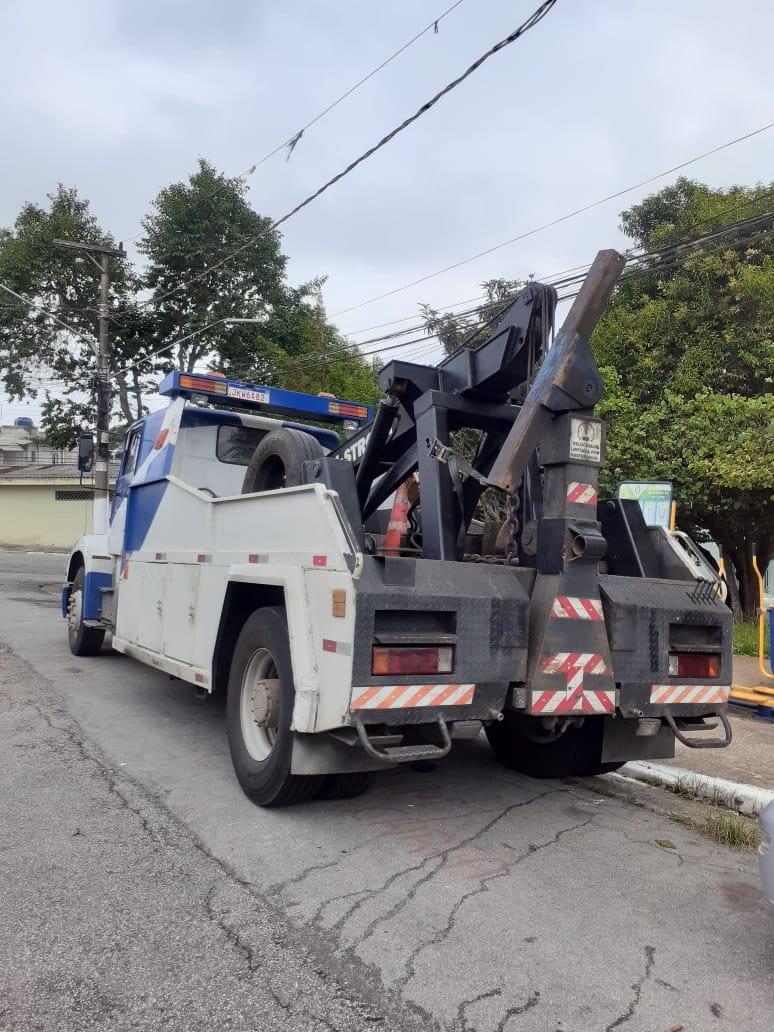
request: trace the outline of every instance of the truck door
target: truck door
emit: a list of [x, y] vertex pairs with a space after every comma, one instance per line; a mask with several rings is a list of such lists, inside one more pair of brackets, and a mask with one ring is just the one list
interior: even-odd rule
[[126, 439], [124, 451], [116, 483], [114, 496], [112, 504], [109, 534], [109, 550], [112, 555], [119, 555], [123, 546], [123, 538], [126, 513], [126, 502], [129, 489], [135, 470], [144, 425], [140, 423], [130, 429]]

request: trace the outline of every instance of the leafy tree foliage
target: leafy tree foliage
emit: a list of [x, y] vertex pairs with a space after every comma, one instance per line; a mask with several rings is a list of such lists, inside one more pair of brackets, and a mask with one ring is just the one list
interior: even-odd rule
[[[0, 281], [34, 302], [33, 308], [3, 291], [0, 300], [0, 378], [11, 398], [49, 396], [43, 407], [43, 428], [52, 444], [59, 447], [72, 447], [80, 429], [93, 425], [95, 361], [100, 272], [93, 260], [83, 253], [57, 248], [54, 239], [115, 246], [113, 239], [104, 232], [77, 191], [60, 186], [48, 199], [48, 208], [26, 203], [11, 230], [0, 230]], [[110, 307], [125, 307], [122, 318], [112, 326], [113, 367], [118, 389], [116, 401], [125, 419], [132, 420], [141, 412], [141, 393], [149, 387], [139, 368], [119, 376], [117, 371], [147, 354], [153, 342], [150, 323], [130, 301], [139, 284], [131, 269], [119, 260], [111, 260]], [[65, 398], [51, 396], [51, 390], [67, 394]]]
[[235, 327], [238, 331], [221, 344], [218, 368], [228, 376], [311, 393], [326, 392], [343, 398], [370, 403], [376, 402], [381, 393], [378, 386], [378, 366], [368, 363], [354, 345], [348, 343], [327, 319], [322, 298], [323, 279], [319, 278], [297, 288], [286, 288], [271, 309], [264, 324], [257, 327], [250, 325]]
[[[302, 390], [320, 390], [355, 399], [372, 400], [378, 395], [376, 372], [327, 320], [321, 300], [322, 279], [294, 288], [287, 285], [279, 234], [247, 204], [245, 183], [222, 175], [204, 160], [186, 182], [173, 184], [159, 192], [144, 223], [144, 235], [138, 246], [149, 262], [141, 274], [127, 261], [111, 259], [110, 325], [114, 418], [127, 425], [143, 414], [144, 398], [154, 393], [161, 373], [172, 368], [192, 369], [197, 362], [215, 366], [235, 377]], [[12, 398], [44, 396], [42, 428], [55, 446], [72, 447], [80, 431], [94, 426], [99, 270], [89, 256], [54, 246], [57, 238], [83, 243], [115, 245], [74, 189], [59, 186], [46, 207], [25, 204], [12, 230], [0, 230], [0, 281], [34, 301], [33, 308], [7, 294], [0, 295], [0, 381]], [[227, 318], [252, 319], [255, 323], [226, 324]], [[54, 313], [70, 331], [45, 313]]]
[[426, 332], [437, 336], [447, 355], [450, 355], [464, 346], [474, 349], [484, 343], [489, 335], [491, 324], [496, 321], [506, 304], [516, 296], [524, 285], [524, 281], [500, 279], [491, 279], [480, 284], [484, 294], [482, 302], [465, 315], [441, 312], [428, 305], [421, 305], [420, 312], [425, 324]]
[[[606, 386], [596, 413], [608, 423], [606, 464], [601, 477], [602, 490], [611, 493], [622, 479], [670, 480], [674, 484], [679, 524], [701, 541], [710, 536], [721, 546], [737, 577], [742, 610], [750, 615], [758, 599], [751, 567], [752, 544], [756, 544], [761, 565], [774, 556], [774, 241], [772, 219], [774, 184], [716, 190], [686, 179], [681, 179], [622, 214], [622, 229], [644, 255], [635, 274], [626, 273], [591, 342]], [[474, 347], [486, 338], [485, 324], [494, 312], [488, 301], [513, 297], [521, 284], [494, 280], [484, 285], [487, 301], [465, 318], [424, 308], [427, 331], [437, 333], [447, 353], [455, 351], [467, 338]]]
[[[150, 307], [153, 312], [159, 347], [164, 347], [192, 333], [196, 335], [172, 349], [172, 358], [177, 368], [191, 370], [201, 357], [233, 348], [235, 327], [218, 320], [233, 318], [259, 318], [269, 323], [273, 306], [282, 302], [286, 259], [280, 251], [280, 234], [271, 229], [271, 220], [254, 212], [246, 198], [247, 188], [243, 180], [224, 177], [203, 159], [186, 183], [175, 183], [161, 190], [143, 223], [144, 235], [137, 248], [149, 259], [143, 282], [152, 292]], [[198, 333], [211, 323], [218, 323], [205, 332]]]
[[608, 422], [607, 487], [619, 479], [668, 479], [674, 483], [680, 523], [700, 539], [709, 533], [732, 562], [740, 590], [742, 608], [749, 614], [758, 600], [751, 567], [752, 544], [756, 543], [762, 565], [774, 556], [774, 242], [771, 219], [755, 218], [771, 210], [774, 185], [716, 190], [683, 179], [622, 214], [622, 228], [645, 252], [695, 240], [652, 261], [644, 272], [624, 279], [591, 341], [605, 377], [606, 393], [599, 412]]

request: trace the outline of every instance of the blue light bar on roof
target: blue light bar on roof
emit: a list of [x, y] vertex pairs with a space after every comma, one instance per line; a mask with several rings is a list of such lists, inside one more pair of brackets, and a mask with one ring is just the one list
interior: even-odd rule
[[244, 408], [281, 413], [301, 418], [316, 419], [326, 422], [354, 421], [363, 424], [370, 422], [372, 415], [371, 406], [321, 395], [314, 395], [271, 387], [251, 385], [210, 374], [189, 373], [174, 371], [166, 376], [159, 388], [159, 394], [173, 398], [180, 396], [204, 396], [214, 402], [227, 403]]

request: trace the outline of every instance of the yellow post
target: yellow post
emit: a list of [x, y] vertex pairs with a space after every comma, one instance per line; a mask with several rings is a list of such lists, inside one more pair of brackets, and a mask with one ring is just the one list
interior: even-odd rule
[[[720, 581], [726, 581], [727, 586], [725, 567], [724, 554], [723, 556], [722, 546], [719, 546], [718, 574]], [[718, 584], [718, 595], [722, 596], [721, 584]]]
[[757, 560], [757, 549], [753, 545], [752, 554], [752, 565], [758, 581], [759, 591], [759, 606], [758, 610], [759, 628], [759, 635], [758, 660], [759, 668], [762, 674], [769, 679], [774, 680], [774, 673], [770, 673], [765, 669], [764, 656], [765, 626], [765, 622], [766, 614], [764, 606], [764, 584], [763, 577], [759, 568]]
[[676, 513], [677, 505], [676, 501], [672, 501], [671, 504], [670, 514], [669, 529], [669, 533], [674, 532], [676, 524]]

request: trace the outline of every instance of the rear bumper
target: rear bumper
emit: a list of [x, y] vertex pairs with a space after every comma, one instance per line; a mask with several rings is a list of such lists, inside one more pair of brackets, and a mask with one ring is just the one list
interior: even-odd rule
[[350, 715], [351, 723], [358, 717], [365, 725], [384, 725], [392, 727], [435, 722], [440, 716], [447, 722], [496, 719], [505, 706], [508, 689], [508, 683], [490, 684], [463, 683], [449, 684], [444, 683], [430, 684], [374, 685], [353, 688]]
[[664, 683], [641, 684], [624, 683], [619, 686], [619, 708], [624, 716], [662, 717], [667, 711], [676, 717], [689, 717], [712, 713], [725, 708], [728, 702], [731, 684], [719, 684], [714, 682], [701, 684], [688, 684], [675, 679]]
[[[495, 719], [505, 706], [509, 685], [526, 677], [529, 598], [535, 572], [510, 567], [405, 558], [381, 558], [365, 556], [362, 576], [355, 581], [356, 607], [349, 722], [359, 718], [363, 724], [392, 726], [435, 722], [440, 717], [447, 721]], [[379, 646], [444, 645], [453, 649], [453, 673], [436, 677], [420, 675], [382, 676], [372, 675], [372, 647]]]

